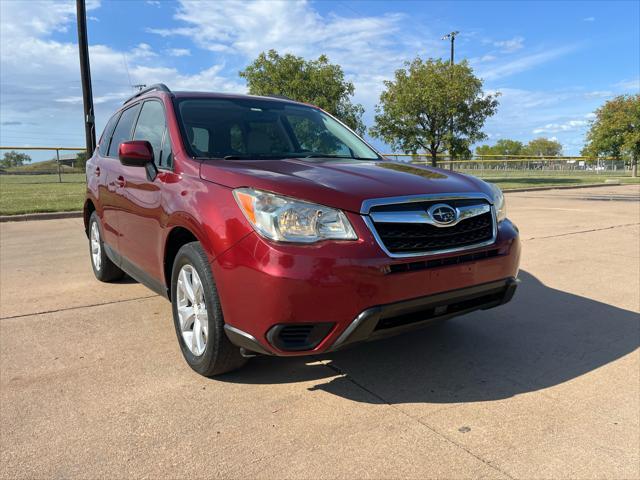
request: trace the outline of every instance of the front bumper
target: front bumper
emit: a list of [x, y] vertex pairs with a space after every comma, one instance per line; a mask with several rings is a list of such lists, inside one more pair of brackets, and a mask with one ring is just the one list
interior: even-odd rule
[[[369, 308], [358, 315], [325, 351], [335, 351], [354, 344], [387, 337], [424, 327], [434, 323], [477, 310], [492, 308], [509, 302], [515, 293], [519, 281], [513, 277], [503, 280], [401, 302]], [[225, 324], [225, 330], [232, 343], [249, 351], [268, 355], [273, 353], [264, 348], [256, 338], [234, 327]], [[280, 324], [271, 328], [268, 335], [271, 345], [277, 345], [270, 334], [286, 324]], [[306, 324], [313, 328], [321, 326], [320, 331], [326, 335], [325, 324]], [[309, 346], [313, 347], [316, 343], [312, 341]]]
[[[400, 260], [387, 257], [370, 236], [360, 235], [360, 240], [351, 242], [327, 242], [305, 246], [271, 243], [252, 233], [212, 263], [229, 339], [237, 345], [259, 353], [277, 355], [306, 355], [331, 351], [359, 341], [390, 335], [434, 321], [482, 308], [491, 308], [509, 300], [513, 294], [520, 259], [520, 246], [517, 230], [508, 220], [500, 224], [494, 245], [460, 253]], [[278, 340], [277, 330], [287, 331], [288, 338], [298, 339], [306, 327], [314, 341], [291, 348], [291, 344]], [[320, 335], [317, 330], [309, 329], [313, 325], [321, 325]]]

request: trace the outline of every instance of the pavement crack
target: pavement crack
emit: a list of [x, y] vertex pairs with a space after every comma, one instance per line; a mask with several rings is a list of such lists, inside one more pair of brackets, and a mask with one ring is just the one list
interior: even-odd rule
[[75, 310], [115, 304], [123, 303], [147, 299], [156, 297], [160, 296], [156, 294], [151, 295], [127, 299], [118, 300], [99, 303], [84, 305], [82, 305], [64, 308], [50, 310], [40, 311], [24, 314], [15, 315], [4, 317], [0, 317], [0, 320], [5, 320], [39, 315]]
[[536, 237], [531, 237], [522, 240], [526, 241], [531, 240], [552, 238], [561, 237], [586, 233], [608, 230], [613, 229], [622, 228], [632, 226], [636, 226], [640, 225], [640, 223], [635, 222], [637, 223], [633, 223], [616, 225], [600, 228], [591, 229], [552, 235]]
[[473, 452], [466, 447], [436, 429], [423, 420], [410, 414], [403, 409], [392, 403], [380, 395], [374, 392], [359, 382], [350, 375], [344, 371], [334, 363], [330, 363], [322, 362], [326, 367], [338, 374], [343, 376], [343, 378], [362, 390], [368, 393], [381, 402], [392, 408], [423, 426], [441, 438], [457, 447], [488, 466], [509, 478], [514, 480], [514, 477]]

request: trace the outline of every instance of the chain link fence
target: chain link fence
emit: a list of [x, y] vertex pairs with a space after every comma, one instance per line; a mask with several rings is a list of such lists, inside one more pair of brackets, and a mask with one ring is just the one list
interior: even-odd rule
[[[631, 164], [622, 160], [609, 157], [595, 158], [574, 156], [570, 157], [501, 156], [496, 155], [489, 155], [485, 156], [475, 156], [469, 159], [453, 160], [447, 156], [437, 156], [437, 167], [472, 174], [483, 178], [500, 177], [540, 177], [563, 176], [609, 176], [618, 177], [631, 176]], [[384, 155], [391, 159], [421, 165], [431, 165], [431, 156], [422, 154], [397, 154], [393, 153]]]

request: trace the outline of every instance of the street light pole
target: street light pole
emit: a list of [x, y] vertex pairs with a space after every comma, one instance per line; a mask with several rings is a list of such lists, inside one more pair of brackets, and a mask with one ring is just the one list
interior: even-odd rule
[[442, 40], [450, 40], [450, 65], [454, 65], [454, 45], [455, 39], [460, 32], [458, 31], [452, 31], [442, 37]]
[[[458, 31], [452, 31], [442, 37], [442, 40], [450, 39], [450, 67], [453, 67], [454, 63], [454, 45], [456, 36], [461, 32]], [[450, 165], [449, 163], [450, 170], [453, 170], [453, 163], [451, 162], [453, 159], [453, 148], [452, 150], [453, 142], [453, 116], [450, 119], [450, 132], [449, 153]], [[453, 69], [451, 69], [451, 75], [453, 75]]]
[[76, 0], [77, 20], [78, 39], [80, 66], [83, 98], [85, 131], [87, 154], [88, 157], [92, 155], [96, 146], [95, 119], [93, 103], [89, 56], [86, 19], [86, 9], [84, 0]]

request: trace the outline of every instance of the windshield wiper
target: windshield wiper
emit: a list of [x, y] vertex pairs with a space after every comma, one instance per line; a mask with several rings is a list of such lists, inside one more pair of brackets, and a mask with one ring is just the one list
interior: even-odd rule
[[278, 159], [287, 158], [280, 155], [275, 155], [253, 154], [233, 154], [222, 157], [225, 160], [243, 160], [264, 159]]
[[376, 159], [371, 159], [360, 157], [349, 155], [324, 154], [318, 153], [311, 153], [313, 154], [309, 154], [302, 157], [300, 158], [342, 158], [346, 159], [367, 160], [374, 160]]

